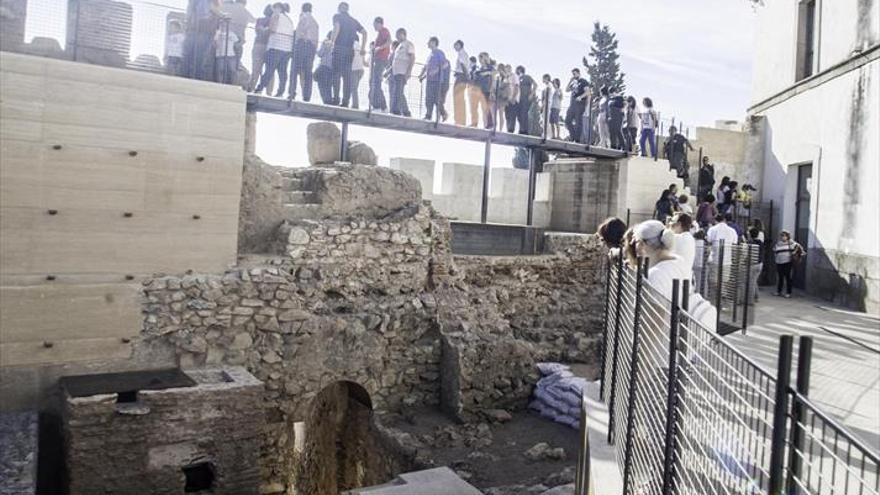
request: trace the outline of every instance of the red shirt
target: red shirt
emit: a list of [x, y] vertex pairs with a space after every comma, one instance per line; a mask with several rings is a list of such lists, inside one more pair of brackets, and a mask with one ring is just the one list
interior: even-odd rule
[[386, 48], [377, 49], [375, 53], [375, 59], [380, 60], [387, 61], [390, 56], [390, 33], [388, 29], [383, 26], [379, 31], [377, 37], [375, 41], [375, 46], [378, 47], [382, 45], [388, 45], [384, 47]]

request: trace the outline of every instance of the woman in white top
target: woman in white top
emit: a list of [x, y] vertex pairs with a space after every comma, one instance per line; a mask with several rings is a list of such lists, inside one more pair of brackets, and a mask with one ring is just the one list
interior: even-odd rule
[[364, 58], [364, 54], [360, 47], [359, 38], [356, 34], [354, 41], [354, 54], [352, 60], [351, 75], [352, 91], [351, 95], [352, 109], [359, 109], [359, 98], [358, 96], [359, 84], [365, 72], [366, 63]]
[[[650, 220], [638, 224], [633, 230], [633, 236], [636, 242], [636, 248], [639, 255], [646, 257], [650, 260], [651, 266], [648, 271], [647, 281], [657, 291], [668, 299], [672, 298], [673, 280], [690, 280], [692, 276], [692, 270], [691, 265], [687, 265], [681, 257], [673, 252], [677, 234], [671, 230], [666, 228], [660, 221]], [[708, 330], [714, 332], [716, 327], [717, 313], [715, 308], [707, 301], [694, 291], [692, 283], [689, 292], [688, 313]], [[679, 296], [679, 301], [682, 300], [683, 292]], [[679, 289], [683, 291], [681, 284]]]
[[691, 232], [693, 221], [691, 216], [687, 213], [679, 212], [672, 217], [668, 228], [675, 233], [675, 240], [672, 252], [681, 257], [685, 267], [692, 271], [694, 265], [696, 253], [696, 242]]
[[281, 97], [287, 86], [288, 66], [293, 47], [294, 35], [294, 24], [287, 14], [290, 9], [289, 4], [273, 3], [273, 15], [269, 23], [269, 34], [267, 45], [265, 70], [258, 86], [255, 90], [256, 94], [262, 92], [264, 88], [268, 87], [274, 73], [277, 72], [278, 78], [278, 87], [275, 97]]

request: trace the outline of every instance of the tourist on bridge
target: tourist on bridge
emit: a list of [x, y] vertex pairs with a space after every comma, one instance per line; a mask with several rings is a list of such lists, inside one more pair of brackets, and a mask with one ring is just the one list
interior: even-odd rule
[[669, 137], [666, 142], [664, 148], [665, 155], [669, 161], [669, 168], [675, 170], [678, 177], [686, 181], [689, 176], [689, 166], [687, 160], [687, 150], [693, 151], [694, 149], [687, 138], [679, 132], [675, 126], [670, 126], [669, 131]]
[[409, 79], [412, 75], [412, 70], [414, 66], [416, 54], [414, 44], [407, 39], [407, 33], [405, 29], [401, 28], [396, 31], [397, 46], [394, 51], [391, 63], [390, 94], [390, 101], [391, 113], [395, 115], [411, 116], [405, 94], [405, 87]]
[[215, 81], [224, 84], [233, 84], [237, 72], [237, 58], [235, 54], [235, 46], [238, 41], [237, 35], [225, 26], [221, 26], [216, 33], [214, 41], [215, 51]]
[[355, 51], [353, 47], [358, 36], [360, 33], [360, 43], [359, 50], [362, 56], [365, 54], [367, 33], [361, 24], [349, 14], [349, 6], [347, 2], [341, 2], [338, 7], [338, 11], [333, 18], [333, 29], [332, 42], [333, 46], [332, 65], [332, 104], [348, 108], [351, 97], [352, 89], [351, 69]]
[[186, 26], [186, 35], [184, 43], [184, 77], [208, 81], [212, 80], [214, 51], [213, 42], [221, 20], [226, 16], [219, 10], [219, 4], [217, 0], [191, 0], [188, 4]]
[[609, 113], [609, 90], [607, 86], [602, 86], [599, 91], [600, 93], [600, 98], [598, 106], [598, 114], [596, 120], [596, 124], [599, 136], [598, 146], [604, 148], [608, 148], [610, 143], [610, 135], [608, 115]]
[[561, 135], [560, 123], [561, 121], [560, 116], [563, 97], [563, 94], [561, 86], [561, 80], [555, 77], [552, 81], [552, 89], [550, 95], [550, 110], [549, 121], [552, 139], [560, 139]]
[[653, 103], [651, 98], [645, 97], [642, 102], [643, 106], [643, 110], [639, 115], [641, 126], [640, 146], [641, 152], [641, 156], [647, 156], [647, 148], [646, 143], [650, 143], [651, 157], [657, 159], [657, 145], [655, 133], [659, 123], [659, 120], [656, 112], [653, 108]]
[[583, 119], [589, 94], [589, 82], [585, 79], [581, 77], [580, 69], [574, 68], [572, 71], [572, 76], [566, 88], [566, 92], [570, 93], [570, 102], [565, 119], [565, 125], [569, 134], [569, 140], [574, 141], [583, 142], [583, 132], [584, 130]]
[[711, 164], [708, 156], [703, 156], [700, 166], [698, 180], [699, 180], [698, 191], [698, 200], [703, 200], [713, 189], [715, 182], [715, 167]]
[[178, 76], [183, 76], [183, 60], [185, 37], [181, 23], [176, 20], [171, 20], [168, 25], [168, 32], [165, 43], [164, 61], [166, 70], [169, 75]]
[[639, 125], [637, 104], [636, 99], [632, 96], [628, 96], [626, 99], [626, 103], [624, 112], [623, 131], [625, 142], [625, 150], [629, 153], [634, 153], [636, 145]]
[[487, 129], [491, 129], [495, 127], [495, 123], [493, 114], [494, 110], [495, 89], [496, 65], [494, 60], [485, 52], [481, 52], [478, 57], [479, 67], [475, 69], [474, 76], [475, 86], [478, 90], [471, 93], [471, 109], [472, 127], [477, 127], [477, 120], [479, 117], [478, 109], [482, 111], [483, 119], [483, 124]]
[[246, 8], [247, 0], [225, 0], [221, 6], [221, 10], [225, 16], [229, 17], [229, 29], [237, 38], [234, 49], [235, 62], [234, 63], [236, 76], [242, 58], [244, 45], [246, 41], [245, 33], [248, 26], [255, 22], [255, 18]]
[[[263, 17], [256, 20], [254, 45], [252, 49], [252, 58], [251, 77], [247, 87], [248, 91], [254, 91], [263, 73], [266, 60], [266, 54], [269, 35], [269, 27], [273, 13], [272, 5], [268, 5], [264, 8]], [[274, 79], [270, 79], [265, 89], [271, 94], [274, 85]]]
[[384, 19], [381, 17], [375, 17], [373, 26], [378, 35], [373, 43], [371, 51], [369, 94], [371, 108], [383, 111], [387, 111], [387, 107], [386, 100], [382, 86], [383, 76], [389, 64], [391, 53], [391, 47], [392, 39], [389, 31], [384, 25]]
[[470, 67], [468, 54], [464, 48], [464, 44], [460, 39], [454, 43], [453, 47], [456, 52], [456, 57], [453, 72], [454, 77], [453, 94], [453, 99], [454, 121], [456, 125], [465, 126], [467, 121], [466, 116], [466, 97], [470, 80]]
[[294, 99], [296, 95], [297, 80], [301, 83], [302, 97], [303, 101], [310, 102], [313, 83], [312, 73], [319, 40], [319, 26], [312, 14], [312, 4], [307, 2], [302, 5], [298, 23], [295, 29], [293, 55], [289, 93], [289, 99]]
[[625, 150], [625, 142], [623, 132], [624, 111], [626, 104], [623, 97], [616, 88], [609, 89], [608, 110], [608, 129], [611, 148], [621, 150]]
[[319, 64], [314, 74], [314, 79], [317, 83], [322, 102], [328, 105], [332, 104], [333, 99], [331, 78], [332, 80], [332, 55], [333, 51], [332, 38], [332, 30], [327, 35], [317, 53], [319, 60]]
[[278, 79], [278, 85], [275, 97], [281, 97], [287, 86], [288, 68], [289, 60], [293, 45], [294, 32], [295, 28], [293, 22], [287, 14], [290, 10], [289, 5], [278, 2], [273, 4], [273, 15], [269, 24], [269, 36], [267, 44], [266, 64], [260, 83], [255, 92], [260, 93], [267, 88], [274, 74], [277, 73]]
[[497, 91], [496, 99], [499, 111], [497, 116], [498, 120], [498, 127], [504, 129], [509, 133], [515, 133], [518, 111], [519, 89], [518, 80], [511, 70], [511, 66], [504, 64], [498, 64]]
[[432, 36], [428, 42], [428, 47], [430, 51], [428, 59], [419, 76], [420, 81], [425, 81], [425, 97], [426, 111], [425, 120], [433, 120], [433, 112], [435, 108], [441, 120], [445, 121], [448, 116], [444, 106], [445, 100], [445, 95], [444, 86], [448, 89], [449, 70], [450, 65], [443, 51], [439, 49], [439, 38]]
[[521, 65], [514, 70], [518, 79], [519, 95], [519, 99], [517, 104], [518, 110], [518, 114], [519, 134], [531, 134], [529, 114], [531, 108], [535, 101], [537, 85], [533, 78], [526, 73], [526, 69]]
[[352, 88], [351, 93], [351, 108], [355, 109], [359, 109], [359, 85], [365, 71], [366, 65], [364, 56], [364, 52], [357, 49], [359, 41], [357, 35], [355, 38], [353, 50], [354, 55], [352, 59], [351, 74], [351, 84]]
[[790, 298], [792, 291], [792, 272], [794, 264], [799, 263], [804, 254], [803, 248], [796, 242], [792, 240], [790, 232], [786, 230], [782, 230], [779, 234], [779, 238], [777, 242], [773, 247], [774, 258], [777, 270], [777, 287], [776, 296], [783, 296], [783, 285], [786, 291], [784, 297]]

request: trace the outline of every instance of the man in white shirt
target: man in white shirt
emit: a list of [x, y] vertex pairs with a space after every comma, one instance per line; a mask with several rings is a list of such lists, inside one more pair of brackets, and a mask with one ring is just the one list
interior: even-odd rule
[[289, 90], [289, 99], [293, 100], [296, 95], [297, 80], [300, 79], [303, 101], [310, 102], [313, 80], [313, 65], [319, 41], [319, 26], [312, 14], [312, 4], [307, 2], [301, 6], [301, 11], [294, 35], [293, 57]]
[[392, 85], [391, 98], [391, 113], [397, 115], [410, 116], [409, 108], [405, 96], [404, 90], [407, 82], [411, 76], [415, 60], [415, 47], [407, 38], [407, 33], [405, 29], [401, 28], [396, 31], [396, 37], [398, 45], [394, 52], [392, 63], [391, 80]]
[[461, 40], [457, 40], [453, 46], [457, 54], [455, 64], [453, 70], [454, 77], [453, 96], [454, 120], [456, 125], [462, 126], [466, 125], [466, 94], [470, 79], [469, 55], [464, 48], [464, 44]]
[[246, 0], [227, 0], [221, 5], [220, 9], [229, 19], [229, 30], [236, 36], [237, 40], [234, 48], [235, 64], [236, 70], [240, 63], [243, 52], [243, 46], [245, 43], [245, 32], [248, 25], [254, 23], [255, 19], [251, 13], [246, 9]]
[[715, 293], [718, 287], [718, 258], [720, 251], [721, 242], [724, 242], [723, 257], [721, 271], [721, 284], [730, 279], [730, 272], [733, 255], [732, 246], [737, 244], [739, 239], [736, 231], [726, 223], [732, 219], [729, 215], [718, 214], [716, 217], [716, 224], [708, 229], [706, 237], [706, 244], [711, 247], [709, 262], [710, 293]]

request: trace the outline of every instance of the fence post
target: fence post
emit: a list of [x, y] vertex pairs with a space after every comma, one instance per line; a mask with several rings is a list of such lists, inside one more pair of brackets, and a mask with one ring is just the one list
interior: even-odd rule
[[624, 266], [623, 261], [623, 252], [621, 255], [618, 259], [617, 278], [617, 287], [615, 317], [615, 326], [614, 333], [615, 337], [612, 358], [612, 373], [608, 400], [609, 408], [609, 423], [607, 437], [608, 444], [614, 444], [615, 420], [616, 385], [618, 369], [620, 338], [622, 295], [623, 271]]
[[779, 495], [783, 493], [786, 440], [786, 431], [792, 358], [792, 352], [793, 336], [784, 334], [780, 339], [780, 345], [778, 355], [778, 363], [776, 380], [775, 401], [771, 442], [771, 452], [769, 470], [769, 495]]
[[[588, 87], [586, 90], [588, 93], [585, 99], [587, 106], [586, 113], [587, 111], [587, 125], [582, 130], [582, 135], [571, 140], [576, 142], [578, 138], [585, 139], [586, 150], [589, 150], [592, 145], [593, 135], [593, 104], [591, 91]], [[581, 120], [583, 121], [583, 116], [580, 116]], [[587, 136], [583, 136], [585, 132]]]
[[[805, 443], [805, 437], [804, 430], [798, 426], [806, 422], [806, 410], [800, 401], [794, 400], [792, 406], [792, 422], [790, 432], [789, 467], [787, 481], [788, 492], [796, 493], [795, 479], [801, 477], [803, 461], [798, 453], [803, 451]], [[805, 397], [809, 395], [813, 338], [808, 336], [800, 336], [799, 341], [799, 352], [797, 366], [797, 374], [796, 389], [799, 394]]]
[[588, 420], [587, 410], [588, 406], [585, 395], [582, 395], [580, 409], [580, 422], [578, 459], [576, 468], [575, 491], [575, 495], [589, 495], [591, 491], [591, 467]]
[[752, 262], [752, 247], [757, 248], [757, 246], [752, 244], [746, 244], [746, 275], [745, 279], [746, 293], [744, 300], [742, 325], [743, 335], [745, 335], [748, 324], [748, 319], [749, 307], [755, 298], [751, 288], [752, 284], [751, 270]]
[[549, 87], [544, 90], [542, 95], [543, 109], [543, 117], [542, 140], [542, 144], [547, 142], [547, 136], [549, 125], [549, 116], [550, 110], [549, 106], [550, 102], [549, 99], [550, 91]]
[[527, 213], [526, 226], [532, 226], [534, 222], [534, 204], [536, 184], [537, 163], [536, 162], [540, 155], [534, 148], [527, 148], [528, 152], [529, 170], [527, 188]]
[[604, 318], [602, 330], [602, 351], [600, 357], [600, 361], [601, 365], [600, 370], [600, 399], [604, 398], [606, 379], [606, 367], [608, 340], [608, 328], [610, 304], [610, 294], [611, 268], [613, 260], [606, 258], [605, 296], [604, 314]]
[[624, 493], [628, 493], [628, 489], [632, 473], [633, 457], [636, 397], [638, 390], [639, 336], [639, 325], [643, 283], [642, 262], [641, 257], [638, 264], [640, 268], [637, 271], [633, 329], [632, 340], [632, 350], [630, 362], [629, 391], [627, 409], [627, 419], [625, 443], [624, 468], [623, 481]]
[[662, 494], [667, 495], [674, 493], [674, 472], [677, 461], [676, 443], [677, 435], [677, 419], [676, 415], [677, 403], [678, 363], [677, 365], [679, 332], [679, 304], [680, 280], [676, 279], [673, 282], [673, 291], [671, 297], [669, 346], [666, 417], [665, 428], [663, 476]]
[[720, 331], [720, 326], [722, 307], [721, 305], [723, 278], [724, 249], [725, 243], [722, 239], [718, 244], [718, 250], [716, 260], [718, 266], [716, 276], [716, 333]]

